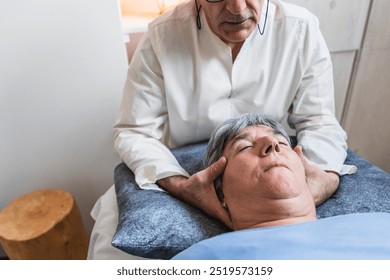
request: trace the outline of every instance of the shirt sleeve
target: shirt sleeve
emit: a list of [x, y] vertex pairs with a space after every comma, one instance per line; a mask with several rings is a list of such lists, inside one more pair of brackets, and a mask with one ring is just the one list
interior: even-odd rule
[[130, 64], [125, 85], [124, 92], [117, 120], [114, 125], [115, 137], [114, 147], [119, 156], [134, 173], [138, 184], [142, 188], [150, 188], [159, 189], [155, 183], [158, 180], [169, 176], [180, 175], [188, 177], [188, 174], [179, 164], [168, 148], [161, 142], [167, 125], [167, 108], [164, 90], [164, 84], [160, 65], [150, 40], [148, 31], [139, 44]]
[[343, 165], [347, 155], [347, 136], [335, 117], [334, 89], [332, 63], [327, 46], [319, 28], [318, 19], [313, 15], [304, 25], [302, 22], [301, 43], [300, 47], [301, 75], [302, 79], [291, 109], [288, 120], [289, 124], [296, 129], [298, 144], [302, 146], [303, 151], [306, 157], [320, 168], [327, 171], [334, 171], [341, 175], [354, 172], [357, 168]]

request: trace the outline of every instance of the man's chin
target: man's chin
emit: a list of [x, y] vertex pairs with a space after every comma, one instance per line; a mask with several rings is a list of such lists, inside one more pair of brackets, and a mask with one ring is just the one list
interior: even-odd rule
[[223, 33], [224, 35], [222, 39], [227, 43], [239, 43], [244, 41], [249, 37], [253, 30], [253, 28], [243, 28], [242, 26], [238, 25], [226, 25], [228, 26], [224, 26]]

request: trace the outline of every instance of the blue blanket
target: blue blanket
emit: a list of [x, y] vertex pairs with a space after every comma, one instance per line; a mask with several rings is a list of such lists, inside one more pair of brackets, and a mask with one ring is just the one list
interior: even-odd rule
[[237, 231], [223, 234], [200, 242], [178, 254], [172, 259], [200, 259], [251, 260], [255, 259], [290, 260], [294, 259], [327, 260], [385, 259], [390, 260], [390, 213], [365, 213], [363, 214], [353, 214], [330, 217], [311, 222], [282, 226]]

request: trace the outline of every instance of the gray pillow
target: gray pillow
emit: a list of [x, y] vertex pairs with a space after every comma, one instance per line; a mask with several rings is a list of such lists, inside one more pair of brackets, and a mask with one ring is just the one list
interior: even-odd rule
[[[112, 241], [113, 246], [133, 255], [149, 258], [164, 259], [169, 259], [183, 250], [204, 239], [229, 231], [224, 225], [195, 208], [188, 205], [163, 192], [151, 190], [142, 190], [136, 185], [133, 174], [123, 162], [116, 167], [114, 177], [119, 213], [118, 227]], [[317, 208], [317, 217], [321, 218], [344, 214], [364, 212], [390, 212], [390, 175], [349, 150], [345, 164], [355, 164], [358, 168], [358, 173], [341, 177], [339, 189], [331, 198]], [[203, 169], [202, 164], [203, 156], [207, 143], [201, 143], [172, 150], [181, 165], [191, 174]]]

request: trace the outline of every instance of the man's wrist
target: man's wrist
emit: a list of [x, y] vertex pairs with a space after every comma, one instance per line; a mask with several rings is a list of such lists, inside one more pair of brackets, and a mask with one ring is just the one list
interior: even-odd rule
[[323, 183], [321, 195], [316, 197], [317, 196], [314, 196], [314, 200], [316, 207], [324, 202], [334, 194], [338, 188], [339, 184], [339, 174], [333, 171], [325, 171], [326, 173], [326, 179]]
[[174, 175], [176, 176], [172, 176], [157, 180], [156, 183], [158, 185], [163, 189], [168, 192], [180, 198], [181, 198], [181, 194], [180, 189], [182, 185], [182, 183], [188, 179], [187, 177], [179, 175]]
[[330, 184], [331, 184], [336, 187], [336, 190], [340, 180], [340, 176], [337, 172], [333, 171], [324, 171], [327, 173], [330, 180]]

